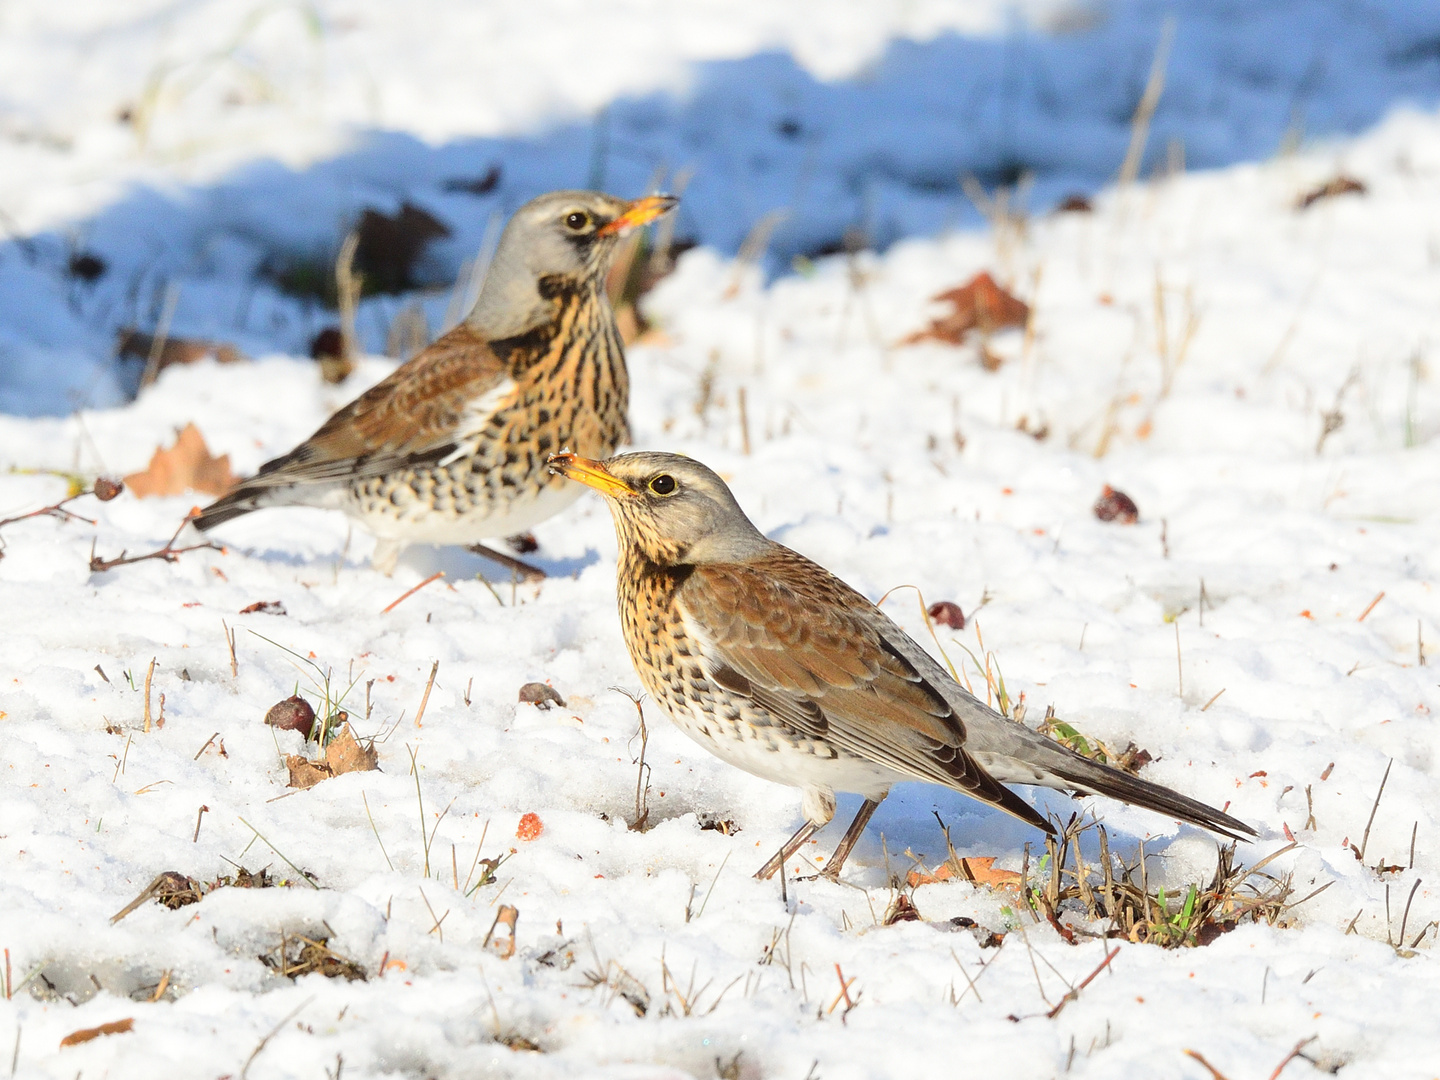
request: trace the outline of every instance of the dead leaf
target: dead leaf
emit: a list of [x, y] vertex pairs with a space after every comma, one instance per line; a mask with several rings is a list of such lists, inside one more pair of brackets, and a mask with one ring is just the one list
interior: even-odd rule
[[259, 601], [240, 609], [239, 614], [263, 613], [282, 616], [287, 614], [282, 601]]
[[1297, 210], [1304, 210], [1316, 202], [1344, 194], [1366, 194], [1368, 190], [1364, 183], [1354, 178], [1341, 174], [1311, 190], [1298, 198], [1295, 205]]
[[363, 746], [357, 742], [348, 724], [326, 747], [326, 760], [333, 774], [338, 775], [358, 771], [374, 771], [378, 769], [378, 754], [372, 745]]
[[287, 755], [285, 760], [289, 776], [287, 787], [303, 790], [312, 787], [333, 775], [324, 763], [314, 763], [302, 755]]
[[96, 1027], [77, 1030], [61, 1039], [59, 1046], [63, 1047], [77, 1045], [91, 1041], [101, 1036], [130, 1032], [133, 1028], [133, 1017], [105, 1023]]
[[887, 909], [883, 922], [884, 926], [890, 926], [900, 922], [921, 921], [921, 917], [910, 898], [903, 892], [897, 894], [894, 900]]
[[929, 327], [902, 340], [900, 344], [904, 345], [933, 340], [958, 345], [971, 330], [977, 329], [986, 334], [1008, 327], [1023, 327], [1029, 319], [1030, 309], [1028, 305], [1000, 287], [988, 272], [982, 271], [965, 284], [938, 294], [931, 299], [936, 302], [949, 302], [953, 308], [953, 312], [933, 321]]
[[179, 494], [191, 490], [216, 495], [222, 494], [234, 485], [235, 477], [231, 471], [228, 454], [215, 457], [211, 455], [200, 432], [192, 422], [179, 432], [174, 446], [168, 449], [159, 448], [154, 452], [147, 469], [124, 477], [124, 484], [138, 497]]
[[[233, 345], [200, 339], [189, 339], [177, 337], [165, 337], [159, 344], [159, 353], [155, 366], [156, 373], [170, 366], [191, 364], [207, 357], [214, 357], [219, 363], [228, 364], [240, 362], [246, 359]], [[134, 328], [123, 328], [118, 332], [117, 345], [119, 355], [148, 362], [157, 344], [155, 338]]]
[[[1017, 872], [994, 868], [995, 857], [971, 857], [958, 860], [966, 874], [961, 880], [970, 880], [977, 884], [998, 888], [1018, 888], [1021, 881], [1021, 875]], [[930, 874], [919, 870], [912, 870], [907, 876], [907, 882], [912, 888], [920, 885], [940, 882], [957, 876], [951, 862], [939, 864]]]
[[335, 776], [357, 771], [372, 771], [378, 769], [378, 755], [373, 746], [361, 746], [354, 737], [351, 728], [347, 725], [327, 744], [323, 761], [312, 761], [300, 755], [286, 755], [286, 763], [290, 776], [288, 787], [304, 790]]

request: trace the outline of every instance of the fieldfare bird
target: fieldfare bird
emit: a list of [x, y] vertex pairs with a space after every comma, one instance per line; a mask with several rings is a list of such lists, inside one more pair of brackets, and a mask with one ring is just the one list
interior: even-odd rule
[[584, 490], [545, 469], [547, 455], [564, 446], [605, 457], [628, 441], [628, 378], [622, 345], [605, 289], [606, 273], [622, 235], [665, 214], [678, 200], [661, 194], [630, 201], [588, 191], [559, 191], [538, 197], [518, 209], [504, 230], [476, 305], [465, 320], [327, 420], [307, 441], [263, 467], [193, 519], [201, 531], [266, 506], [306, 505], [343, 510], [379, 539], [371, 564], [389, 574], [404, 546], [411, 543], [463, 544], [530, 577], [544, 574], [477, 541], [524, 532], [564, 508]]
[[874, 811], [895, 782], [916, 780], [948, 786], [1051, 833], [1051, 824], [1003, 784], [1016, 783], [1105, 795], [1191, 822], [1228, 837], [1255, 836], [1251, 827], [1213, 807], [1086, 758], [989, 708], [956, 683], [930, 655], [870, 601], [811, 560], [763, 536], [748, 519], [721, 478], [702, 464], [670, 453], [628, 453], [600, 463], [563, 452], [550, 458], [552, 469], [601, 491], [610, 506], [619, 545], [617, 592], [622, 629], [634, 665], [646, 689], [683, 731], [723, 760], [764, 778], [801, 788], [805, 824], [755, 876], [768, 878], [835, 814], [835, 791], [861, 794], [865, 801], [822, 873], [834, 880]]

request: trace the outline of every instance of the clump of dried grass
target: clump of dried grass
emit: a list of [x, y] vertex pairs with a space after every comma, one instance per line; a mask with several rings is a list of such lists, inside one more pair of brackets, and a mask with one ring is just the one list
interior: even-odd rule
[[[1293, 903], [1293, 874], [1273, 875], [1264, 869], [1296, 846], [1292, 843], [1248, 867], [1235, 865], [1236, 844], [1217, 847], [1217, 866], [1208, 884], [1193, 883], [1176, 891], [1150, 887], [1143, 842], [1131, 863], [1111, 853], [1105, 827], [1074, 814], [1056, 836], [1046, 838], [1046, 852], [1032, 872], [1027, 854], [1021, 891], [1035, 919], [1048, 922], [1072, 944], [1080, 937], [1118, 937], [1168, 948], [1204, 946], [1246, 921], [1284, 927], [1286, 914], [1327, 887], [1329, 883]], [[1099, 863], [1086, 863], [1079, 839], [1092, 830], [1098, 837]], [[1095, 930], [1059, 918], [1069, 912], [1103, 929]]]
[[362, 966], [328, 948], [328, 937], [309, 938], [301, 935], [282, 935], [280, 946], [273, 952], [260, 955], [259, 959], [275, 973], [294, 980], [304, 975], [318, 973], [328, 978], [342, 977], [349, 981], [364, 981], [368, 978]]

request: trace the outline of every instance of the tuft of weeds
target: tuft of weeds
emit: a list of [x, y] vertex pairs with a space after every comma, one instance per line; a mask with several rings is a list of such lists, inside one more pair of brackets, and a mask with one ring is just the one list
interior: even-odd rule
[[599, 971], [591, 970], [584, 972], [585, 985], [590, 988], [603, 988], [609, 993], [605, 1003], [606, 1007], [618, 998], [625, 1001], [638, 1017], [644, 1017], [651, 1008], [651, 994], [640, 981], [617, 962], [612, 960]]
[[[1291, 843], [1250, 867], [1235, 866], [1235, 843], [1217, 847], [1217, 866], [1208, 884], [1193, 883], [1177, 891], [1149, 888], [1143, 842], [1132, 863], [1112, 855], [1106, 830], [1094, 821], [1086, 822], [1074, 814], [1055, 837], [1047, 838], [1045, 855], [1037, 862], [1033, 879], [1028, 876], [1022, 890], [1034, 919], [1048, 921], [1066, 940], [1075, 943], [1079, 936], [1117, 938], [1169, 948], [1204, 946], [1246, 921], [1284, 927], [1285, 914], [1328, 887], [1328, 883], [1294, 903], [1292, 875], [1277, 876], [1264, 871], [1266, 866], [1296, 846]], [[1098, 838], [1100, 864], [1086, 864], [1079, 839], [1093, 830]], [[1101, 933], [1061, 923], [1059, 915], [1068, 910], [1094, 923], [1107, 924]]]
[[271, 888], [294, 883], [279, 881], [269, 874], [267, 866], [254, 874], [242, 866], [237, 866], [237, 874], [217, 876], [213, 881], [203, 882], [176, 871], [166, 871], [159, 874], [128, 904], [109, 920], [116, 924], [151, 899], [171, 910], [198, 902], [215, 890], [228, 887], [249, 888]]
[[318, 973], [328, 978], [344, 978], [348, 981], [367, 981], [367, 974], [359, 964], [333, 951], [328, 945], [328, 938], [322, 937], [312, 938], [282, 934], [280, 946], [272, 952], [259, 955], [259, 959], [272, 971], [279, 975], [295, 980], [304, 975]]

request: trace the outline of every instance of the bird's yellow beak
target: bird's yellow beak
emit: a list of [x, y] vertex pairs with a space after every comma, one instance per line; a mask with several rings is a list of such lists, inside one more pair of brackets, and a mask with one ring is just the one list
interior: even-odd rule
[[637, 227], [647, 224], [662, 216], [678, 204], [679, 200], [676, 196], [659, 194], [644, 197], [629, 203], [624, 211], [615, 219], [599, 227], [596, 231], [598, 235], [622, 235]]
[[551, 472], [582, 483], [595, 489], [608, 498], [623, 497], [633, 497], [635, 493], [627, 484], [609, 472], [601, 462], [581, 457], [567, 451], [551, 454], [547, 461], [547, 465]]

